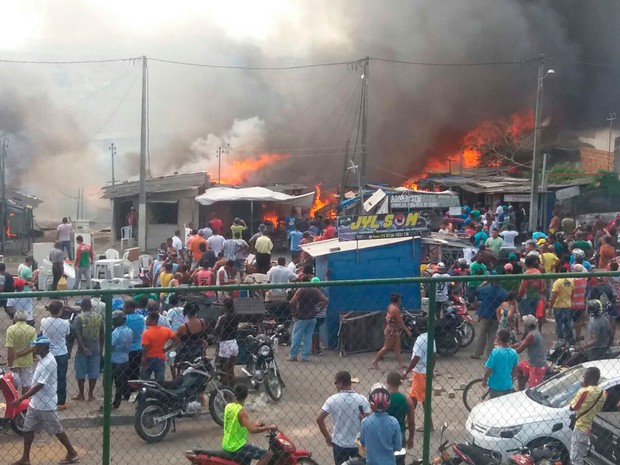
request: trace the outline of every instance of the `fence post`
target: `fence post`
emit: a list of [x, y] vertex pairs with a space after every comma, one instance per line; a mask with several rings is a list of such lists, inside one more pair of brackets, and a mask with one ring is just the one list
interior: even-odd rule
[[428, 311], [428, 326], [427, 330], [428, 336], [426, 371], [425, 401], [423, 405], [424, 412], [423, 431], [423, 465], [430, 465], [430, 447], [432, 417], [433, 369], [434, 351], [435, 319], [436, 293], [437, 283], [432, 278], [428, 283], [426, 296], [427, 294], [429, 300]]
[[103, 424], [102, 465], [110, 465], [110, 459], [111, 420], [112, 398], [112, 329], [112, 299], [113, 295], [108, 293], [102, 297], [105, 303], [104, 330], [105, 339], [104, 348], [104, 362], [103, 385], [104, 390], [103, 411]]

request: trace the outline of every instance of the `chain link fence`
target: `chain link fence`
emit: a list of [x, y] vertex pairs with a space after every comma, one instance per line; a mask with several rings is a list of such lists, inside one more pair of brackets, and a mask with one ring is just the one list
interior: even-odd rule
[[[0, 295], [0, 302], [8, 312], [0, 318], [0, 342], [7, 347], [0, 402], [0, 454], [5, 464], [21, 460], [24, 448], [23, 428], [44, 427], [35, 437], [29, 459], [32, 464], [56, 463], [77, 453], [82, 464], [149, 462], [187, 464], [189, 456], [199, 464], [206, 451], [222, 449], [224, 409], [248, 387], [244, 408], [252, 422], [263, 425], [247, 441], [267, 450], [271, 444], [264, 429], [273, 424], [299, 449], [299, 463], [311, 463], [303, 450], [318, 464], [336, 463], [335, 454], [353, 453], [361, 415], [369, 413], [368, 394], [377, 382], [389, 388], [397, 416], [401, 417], [402, 443], [408, 453], [398, 463], [431, 462], [436, 455], [494, 453], [498, 458], [547, 446], [553, 460], [567, 460], [572, 436], [569, 405], [582, 385], [588, 366], [599, 367], [604, 395], [592, 386], [582, 403], [576, 431], [587, 430], [597, 410], [616, 412], [620, 398], [620, 361], [606, 349], [595, 351], [595, 345], [608, 345], [615, 332], [611, 300], [581, 333], [583, 340], [574, 341], [574, 329], [585, 308], [569, 310], [556, 294], [556, 311], [523, 303], [535, 293], [529, 284], [519, 304], [504, 289], [505, 277], [418, 278], [220, 287], [161, 289], [140, 289], [18, 293]], [[29, 398], [31, 408], [56, 412], [28, 419], [25, 401], [14, 407], [10, 402], [50, 373], [44, 358], [53, 365], [59, 383], [51, 399], [42, 399], [45, 388]], [[575, 274], [546, 275], [543, 281], [529, 275], [518, 276], [528, 283], [548, 283], [583, 276]], [[71, 445], [69, 451], [54, 436], [57, 415]], [[459, 293], [460, 283], [476, 281], [482, 285], [465, 297]], [[26, 349], [42, 334], [51, 340], [51, 347], [36, 345], [34, 354]], [[283, 454], [287, 443], [278, 436], [271, 445]], [[443, 285], [450, 285], [450, 300], [443, 303]], [[619, 273], [590, 273], [587, 278], [606, 277]], [[498, 342], [498, 329], [507, 329], [508, 336]], [[555, 299], [541, 288], [540, 300]], [[444, 442], [462, 444], [454, 449], [441, 447]], [[567, 344], [558, 344], [557, 328]], [[533, 320], [521, 319], [533, 309]], [[588, 357], [604, 359], [583, 364]], [[595, 421], [593, 443], [598, 435]]]

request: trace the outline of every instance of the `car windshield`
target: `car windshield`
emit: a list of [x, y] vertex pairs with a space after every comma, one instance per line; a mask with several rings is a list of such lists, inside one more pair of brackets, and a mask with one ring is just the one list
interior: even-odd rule
[[[549, 380], [533, 388], [528, 389], [526, 392], [529, 398], [542, 405], [554, 408], [561, 408], [567, 406], [571, 401], [580, 387], [583, 380], [586, 368], [582, 366], [578, 366], [565, 371], [555, 376]], [[600, 383], [606, 380], [602, 377]]]

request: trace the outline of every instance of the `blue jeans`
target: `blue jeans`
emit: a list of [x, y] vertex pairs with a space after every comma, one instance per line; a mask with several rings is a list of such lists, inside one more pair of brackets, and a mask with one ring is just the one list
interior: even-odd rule
[[60, 249], [64, 252], [66, 249], [68, 259], [72, 260], [73, 258], [71, 241], [60, 241], [61, 246]]
[[290, 356], [292, 358], [296, 358], [303, 340], [302, 360], [309, 360], [312, 341], [312, 336], [316, 322], [316, 318], [312, 319], [302, 320], [296, 320], [294, 324], [292, 336]]
[[164, 383], [165, 375], [165, 361], [161, 359], [157, 358], [148, 358], [147, 361], [147, 366], [142, 370], [141, 375], [141, 379], [145, 380], [149, 380], [152, 374], [154, 374], [155, 381], [160, 384]]
[[558, 338], [567, 342], [572, 343], [574, 342], [574, 339], [572, 327], [572, 311], [568, 308], [554, 308], [554, 315], [556, 327], [556, 334]]
[[54, 357], [57, 363], [57, 398], [58, 396], [57, 404], [62, 405], [66, 403], [67, 387], [66, 379], [68, 367], [68, 354], [57, 356]]

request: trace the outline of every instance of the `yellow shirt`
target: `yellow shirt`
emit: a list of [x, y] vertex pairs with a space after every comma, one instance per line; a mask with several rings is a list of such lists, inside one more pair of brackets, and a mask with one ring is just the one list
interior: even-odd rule
[[[589, 386], [580, 388], [571, 403], [571, 408], [573, 408], [584, 393], [588, 393], [578, 409], [574, 412], [577, 417], [575, 427], [583, 432], [587, 433], [591, 430], [593, 420], [597, 414], [601, 411], [605, 403], [608, 394], [605, 392], [599, 397], [602, 391], [601, 386]], [[592, 406], [596, 400], [596, 405]]]
[[[6, 342], [5, 346], [8, 348], [13, 348], [16, 353], [21, 351], [30, 347], [30, 343], [36, 339], [36, 332], [35, 328], [22, 321], [18, 321], [9, 327], [6, 332]], [[17, 368], [28, 368], [33, 366], [33, 353], [14, 359], [13, 366]]]
[[272, 250], [273, 246], [273, 244], [271, 240], [268, 236], [264, 235], [257, 238], [255, 245], [255, 248], [257, 253], [266, 254], [270, 254]]
[[160, 283], [161, 287], [169, 287], [169, 285], [174, 276], [172, 273], [170, 273], [163, 271], [160, 275]]
[[571, 308], [572, 295], [574, 288], [574, 283], [573, 279], [569, 278], [560, 278], [555, 280], [553, 284], [552, 291], [556, 293], [556, 299], [554, 304], [554, 308]]
[[555, 271], [555, 267], [559, 259], [554, 253], [550, 252], [546, 252], [541, 255], [541, 261], [543, 265], [544, 269], [546, 273], [551, 273]]

